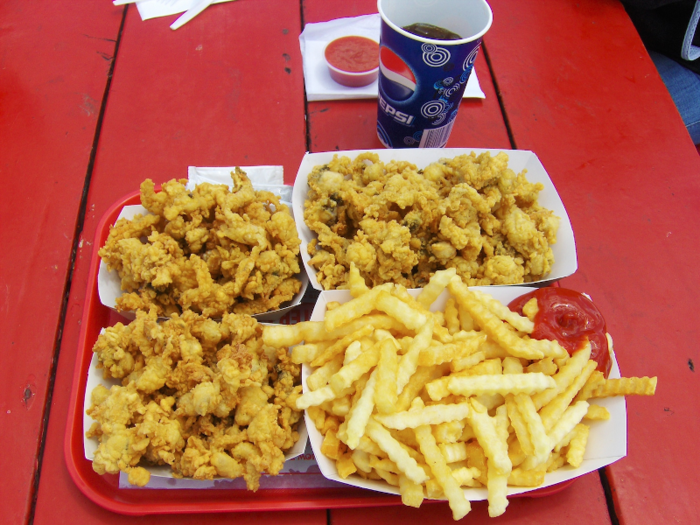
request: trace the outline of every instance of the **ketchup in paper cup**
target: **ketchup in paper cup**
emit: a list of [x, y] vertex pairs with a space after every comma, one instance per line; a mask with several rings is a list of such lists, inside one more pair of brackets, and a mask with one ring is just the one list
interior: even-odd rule
[[369, 38], [358, 36], [345, 36], [332, 41], [325, 47], [324, 56], [332, 79], [342, 85], [350, 87], [361, 87], [371, 83], [377, 79], [379, 64], [379, 46], [377, 42]]

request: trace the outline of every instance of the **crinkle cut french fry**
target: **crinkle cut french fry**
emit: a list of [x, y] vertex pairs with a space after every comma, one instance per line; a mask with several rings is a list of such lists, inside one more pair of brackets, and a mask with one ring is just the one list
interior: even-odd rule
[[491, 312], [481, 302], [458, 277], [453, 277], [448, 285], [448, 288], [459, 304], [464, 307], [483, 331], [499, 345], [508, 351], [511, 355], [528, 359], [540, 359], [545, 356], [541, 351], [530, 348], [525, 341], [518, 336], [516, 332], [509, 330], [503, 323], [500, 318]]
[[339, 476], [344, 479], [357, 472], [357, 468], [352, 458], [352, 453], [353, 452], [349, 451], [342, 454], [336, 461], [336, 466]]
[[642, 395], [647, 396], [654, 395], [657, 383], [657, 377], [626, 377], [628, 378], [610, 379], [606, 379], [604, 383], [593, 390], [591, 394], [591, 398], [598, 398], [625, 395]]
[[496, 517], [502, 515], [505, 511], [509, 503], [507, 499], [507, 483], [511, 472], [506, 473], [502, 473], [495, 469], [488, 469], [487, 474], [487, 488], [488, 512], [490, 517]]
[[338, 355], [333, 359], [315, 370], [306, 378], [306, 385], [309, 390], [314, 391], [328, 384], [330, 378], [342, 368], [344, 359], [342, 355]]
[[482, 485], [475, 479], [480, 476], [481, 472], [477, 468], [473, 467], [460, 467], [452, 470], [452, 474], [453, 476], [460, 486], [476, 487], [480, 487]]
[[406, 476], [400, 473], [399, 478], [399, 486], [402, 502], [404, 505], [416, 508], [420, 507], [424, 499], [424, 494], [422, 485], [412, 481]]
[[456, 274], [456, 268], [449, 268], [449, 269], [437, 271], [431, 277], [428, 283], [423, 288], [415, 300], [427, 311], [433, 303], [446, 287], [450, 281]]
[[397, 393], [400, 394], [418, 368], [418, 362], [421, 351], [428, 347], [432, 339], [434, 326], [434, 319], [432, 318], [427, 321], [425, 325], [419, 329], [409, 346], [408, 351], [400, 358], [397, 376]]
[[589, 377], [585, 384], [578, 393], [575, 399], [577, 401], [590, 399], [593, 391], [605, 382], [605, 376], [603, 372], [599, 370], [595, 370]]
[[350, 344], [372, 334], [374, 327], [370, 325], [365, 325], [356, 331], [345, 336], [328, 347], [322, 352], [310, 363], [312, 367], [317, 367], [321, 366], [332, 359], [337, 355], [343, 353]]
[[517, 407], [527, 426], [529, 436], [533, 449], [533, 455], [537, 460], [537, 464], [543, 462], [551, 449], [551, 441], [542, 422], [540, 415], [537, 412], [534, 403], [529, 395], [525, 394], [518, 394], [513, 397]]
[[505, 305], [491, 296], [473, 289], [472, 293], [495, 315], [512, 326], [519, 332], [530, 334], [534, 331], [534, 322], [529, 319], [518, 314], [512, 311]]
[[302, 344], [294, 346], [291, 350], [291, 361], [296, 364], [309, 363], [319, 355], [332, 343], [328, 342], [320, 342], [316, 343]]
[[339, 441], [334, 431], [330, 431], [325, 434], [322, 442], [321, 449], [322, 454], [332, 459], [336, 459], [340, 458], [342, 453], [344, 452], [342, 443]]
[[434, 425], [450, 421], [461, 420], [467, 418], [472, 408], [467, 401], [462, 403], [443, 405], [432, 405], [418, 409], [411, 409], [407, 411], [396, 413], [383, 415], [379, 414], [375, 416], [378, 421], [388, 428], [400, 430], [407, 428], [415, 428], [422, 425]]
[[521, 374], [524, 372], [523, 365], [520, 359], [511, 356], [505, 357], [502, 362], [503, 368], [503, 374]]
[[435, 380], [443, 375], [449, 367], [445, 365], [436, 365], [429, 367], [418, 367], [416, 371], [411, 377], [399, 395], [396, 410], [398, 412], [408, 410], [412, 401], [426, 385], [429, 382]]
[[548, 431], [553, 427], [560, 418], [564, 412], [571, 404], [576, 395], [591, 374], [595, 369], [597, 365], [596, 361], [590, 360], [585, 366], [580, 375], [562, 392], [545, 406], [540, 409], [539, 413], [542, 420], [543, 424]]
[[304, 410], [312, 406], [319, 406], [325, 402], [337, 398], [337, 394], [332, 390], [330, 386], [324, 386], [314, 391], [308, 392], [303, 394], [297, 398], [296, 406], [298, 410]]
[[473, 319], [466, 309], [457, 303], [459, 321], [460, 319], [461, 330], [466, 331], [471, 331], [475, 329], [476, 325]]
[[524, 453], [530, 455], [534, 454], [534, 448], [530, 436], [528, 427], [526, 422], [519, 410], [516, 402], [514, 394], [508, 394], [505, 398], [506, 406], [512, 427]]
[[388, 414], [394, 411], [398, 400], [397, 393], [398, 358], [397, 353], [398, 344], [393, 337], [381, 341], [379, 345], [379, 360], [376, 367], [375, 405], [379, 414]]
[[545, 480], [545, 470], [524, 470], [520, 468], [514, 468], [508, 479], [508, 484], [512, 486], [523, 487], [537, 487], [543, 484]]
[[459, 318], [459, 315], [455, 300], [453, 298], [449, 298], [446, 303], [444, 308], [444, 312], [446, 325], [450, 334], [453, 334], [457, 332], [461, 329]]
[[481, 342], [486, 336], [481, 336], [465, 341], [461, 341], [456, 343], [444, 344], [433, 344], [422, 350], [417, 361], [419, 366], [429, 366], [448, 362], [468, 356], [473, 353], [477, 352]]
[[296, 345], [303, 341], [310, 342], [324, 340], [323, 336], [326, 332], [323, 322], [307, 321], [289, 325], [269, 325], [264, 328], [262, 337], [265, 344], [269, 346], [280, 347], [288, 347]]
[[459, 484], [452, 475], [452, 473], [435, 441], [429, 425], [423, 425], [415, 429], [416, 437], [420, 446], [420, 449], [437, 482], [440, 486], [448, 500], [450, 508], [452, 512], [454, 520], [459, 520], [471, 511], [471, 506]]
[[538, 351], [547, 357], [551, 357], [555, 359], [564, 359], [568, 358], [568, 352], [555, 340], [548, 340], [544, 339], [540, 340], [536, 339], [529, 339], [525, 341], [529, 348], [530, 348], [534, 351]]
[[367, 424], [366, 430], [369, 437], [384, 451], [400, 470], [404, 474], [415, 483], [424, 483], [428, 478], [423, 470], [418, 465], [416, 461], [401, 447], [400, 443], [393, 438], [388, 430], [376, 421], [374, 419], [370, 419]]
[[558, 371], [558, 367], [554, 362], [552, 357], [547, 357], [543, 359], [530, 364], [525, 368], [524, 372], [531, 373], [540, 372], [546, 375], [553, 376]]
[[467, 447], [466, 443], [462, 442], [458, 442], [456, 443], [443, 443], [438, 445], [447, 463], [454, 463], [460, 461], [466, 460], [468, 456]]
[[332, 331], [326, 331], [321, 321], [322, 330], [316, 329], [316, 331], [311, 330], [310, 336], [304, 342], [313, 342], [329, 340], [337, 340], [346, 336], [366, 326], [372, 326], [376, 330], [394, 330], [399, 331], [403, 329], [403, 325], [392, 317], [381, 313], [379, 314], [370, 314], [354, 320]]
[[556, 444], [565, 438], [580, 422], [586, 414], [588, 407], [588, 403], [585, 401], [578, 401], [568, 407], [553, 427], [549, 434], [552, 443]]
[[500, 435], [492, 418], [488, 414], [485, 407], [473, 400], [471, 400], [472, 407], [468, 419], [476, 435], [478, 443], [482, 448], [489, 462], [489, 466], [496, 469], [502, 473], [508, 475], [512, 469], [512, 465], [508, 453], [508, 444], [502, 440]]
[[460, 376], [453, 376], [448, 383], [448, 387], [449, 391], [455, 394], [466, 396], [476, 396], [484, 394], [505, 394], [512, 393], [514, 394], [524, 392], [530, 394], [536, 392], [542, 391], [555, 386], [554, 380], [549, 376], [539, 373], [532, 374], [490, 375]]
[[360, 442], [355, 450], [363, 451], [371, 455], [378, 457], [385, 457], [386, 455], [382, 449], [373, 441], [366, 435], [364, 435], [360, 438]]
[[[343, 361], [343, 365], [347, 364], [358, 357], [363, 351], [363, 345], [361, 341], [353, 341], [345, 350]], [[372, 343], [370, 339], [370, 343], [365, 347], [365, 350], [371, 347], [373, 343]]]
[[369, 474], [372, 470], [370, 463], [370, 455], [368, 452], [358, 449], [356, 449], [352, 452], [351, 457], [358, 470]]
[[348, 416], [346, 430], [347, 438], [346, 442], [349, 448], [354, 449], [359, 445], [361, 437], [364, 433], [367, 424], [374, 408], [374, 397], [376, 382], [376, 368], [371, 374], [360, 396], [352, 407]]
[[577, 468], [581, 466], [584, 456], [590, 429], [587, 425], [581, 424], [580, 423], [575, 426], [573, 433], [574, 434], [569, 443], [569, 447], [566, 454], [566, 460], [572, 467]]
[[[411, 330], [417, 331], [427, 322], [427, 315], [420, 311], [412, 308], [397, 297], [391, 295], [385, 291], [380, 291], [375, 300], [373, 299], [376, 309], [381, 310], [391, 317], [395, 319]], [[361, 297], [363, 298], [371, 292]]]
[[433, 426], [433, 433], [438, 443], [456, 443], [460, 438], [463, 432], [465, 420], [456, 420], [438, 424]]
[[610, 420], [610, 413], [607, 408], [599, 405], [590, 404], [585, 418], [591, 420]]
[[371, 348], [361, 354], [354, 360], [344, 366], [330, 378], [329, 382], [332, 389], [338, 393], [351, 386], [353, 382], [358, 379], [378, 363], [380, 354], [379, 349], [381, 342], [376, 344]]
[[557, 387], [534, 394], [532, 398], [536, 408], [538, 410], [553, 400], [559, 394], [565, 390], [580, 374], [589, 361], [591, 349], [590, 344], [587, 344], [575, 352], [562, 368], [553, 377]]
[[377, 297], [383, 291], [377, 288], [375, 288], [350, 301], [346, 302], [339, 307], [325, 313], [324, 325], [327, 331], [332, 331], [371, 312], [376, 309], [375, 305]]
[[521, 467], [528, 471], [540, 465], [545, 461], [548, 456], [551, 462], [550, 454], [554, 449], [555, 445], [565, 438], [581, 420], [586, 413], [588, 406], [587, 401], [579, 401], [567, 408], [547, 435], [548, 441], [548, 448], [545, 455], [530, 456], [522, 463]]
[[458, 358], [451, 361], [450, 365], [452, 372], [460, 372], [468, 369], [473, 367], [486, 360], [486, 355], [484, 351], [479, 350], [465, 357]]

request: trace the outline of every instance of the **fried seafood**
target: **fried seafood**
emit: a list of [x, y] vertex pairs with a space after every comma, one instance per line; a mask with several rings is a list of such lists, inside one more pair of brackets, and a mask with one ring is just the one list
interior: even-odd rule
[[305, 223], [317, 236], [309, 245], [310, 265], [317, 270], [317, 281], [326, 289], [347, 288], [348, 273], [352, 262], [359, 269], [368, 286], [391, 282], [411, 288], [423, 287], [435, 271], [453, 267], [467, 285], [514, 284], [541, 280], [550, 272], [554, 259], [551, 247], [555, 242], [560, 219], [538, 204], [538, 195], [544, 186], [528, 182], [524, 173], [517, 174], [508, 168], [508, 155], [502, 152], [493, 157], [488, 153], [463, 155], [433, 163], [421, 170], [406, 161], [381, 162], [377, 154], [366, 152], [353, 159], [336, 156], [328, 165], [316, 166], [308, 176], [309, 189], [304, 212]]
[[296, 399], [301, 393], [299, 365], [292, 363], [286, 351], [265, 346], [262, 339], [262, 327], [249, 315], [227, 314], [218, 322], [190, 311], [163, 321], [152, 311], [137, 311], [136, 319], [127, 325], [119, 323], [104, 330], [93, 347], [106, 379], [118, 379], [122, 383], [109, 388], [98, 385], [91, 394], [91, 407], [86, 411], [95, 421], [85, 435], [99, 439], [99, 445], [93, 460], [93, 468], [98, 474], [127, 472], [131, 483], [142, 487], [150, 480], [150, 473], [145, 467], [155, 465], [170, 465], [173, 476], [200, 479], [244, 477], [249, 490], [257, 491], [261, 474], [278, 474], [284, 464], [284, 453], [300, 438], [296, 429], [304, 411], [296, 410]]
[[106, 242], [98, 253], [109, 269], [118, 271], [124, 293], [117, 299], [117, 308], [122, 311], [148, 310], [154, 307], [160, 316], [192, 310], [208, 317], [220, 317], [227, 312], [254, 314], [276, 309], [299, 292], [302, 283], [295, 277], [300, 271], [298, 256], [300, 243], [294, 221], [287, 206], [281, 203], [278, 197], [267, 191], [256, 191], [243, 171], [237, 169], [231, 174], [234, 188], [231, 192], [226, 185], [200, 184], [192, 191], [185, 189], [186, 180], [172, 180], [162, 185], [162, 191], [156, 193], [154, 184], [149, 178], [141, 184], [141, 202], [151, 215], [137, 215], [133, 220], [121, 219], [111, 228]]

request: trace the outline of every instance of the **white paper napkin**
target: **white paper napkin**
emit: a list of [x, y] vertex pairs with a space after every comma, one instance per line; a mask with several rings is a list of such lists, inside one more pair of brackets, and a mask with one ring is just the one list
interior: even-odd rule
[[[354, 35], [367, 37], [379, 42], [381, 21], [379, 13], [350, 18], [341, 18], [321, 23], [307, 24], [299, 37], [302, 56], [307, 97], [307, 101], [358, 99], [377, 98], [378, 82], [376, 81], [366, 86], [354, 88], [343, 86], [335, 82], [330, 76], [323, 55], [326, 46], [330, 41], [343, 36]], [[485, 98], [484, 92], [480, 88], [475, 68], [473, 69], [466, 86], [463, 98]]]
[[[137, 0], [135, 3], [140, 15], [143, 20], [159, 17], [168, 16], [186, 11], [192, 7], [198, 0]], [[227, 2], [234, 0], [214, 0], [213, 4]]]

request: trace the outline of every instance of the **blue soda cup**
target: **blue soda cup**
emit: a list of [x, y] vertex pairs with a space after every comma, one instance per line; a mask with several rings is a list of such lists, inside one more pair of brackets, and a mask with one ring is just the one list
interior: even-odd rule
[[[378, 0], [378, 10], [381, 17], [377, 134], [382, 144], [388, 148], [440, 148], [446, 145], [456, 117], [463, 94], [483, 37], [490, 27], [493, 17], [489, 5], [483, 0]], [[409, 32], [417, 29], [420, 35]]]

